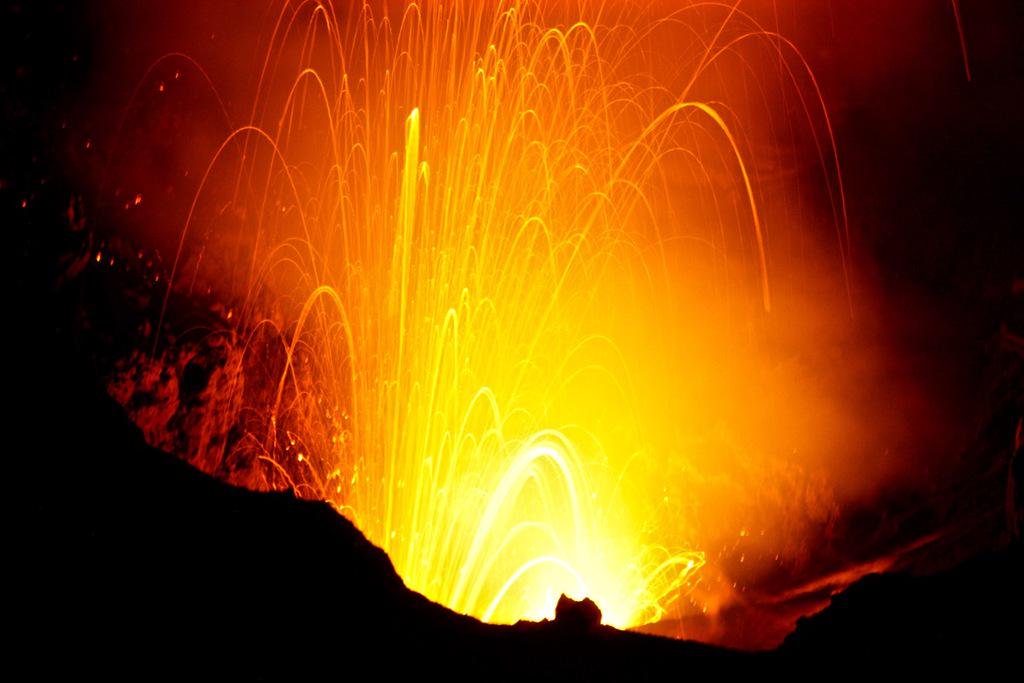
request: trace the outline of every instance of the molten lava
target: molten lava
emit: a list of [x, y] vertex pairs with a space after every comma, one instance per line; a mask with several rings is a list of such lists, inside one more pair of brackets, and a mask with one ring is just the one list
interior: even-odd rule
[[[779, 361], [772, 344], [812, 345], [823, 323], [850, 311], [844, 198], [828, 116], [813, 76], [795, 46], [738, 7], [705, 3], [638, 10], [606, 2], [427, 2], [405, 4], [290, 2], [280, 9], [258, 67], [256, 93], [207, 161], [180, 231], [152, 350], [135, 360], [158, 365], [215, 351], [222, 360], [196, 406], [181, 406], [191, 461], [206, 470], [254, 488], [285, 488], [330, 502], [387, 552], [408, 586], [458, 611], [496, 622], [551, 617], [559, 595], [593, 598], [610, 624], [626, 627], [713, 609], [734, 589], [703, 576], [730, 544], [749, 543], [762, 562], [830, 516], [831, 492], [813, 466], [785, 459], [797, 450], [819, 453], [844, 437], [828, 408], [840, 400]], [[800, 215], [779, 127], [818, 158], [812, 194], [825, 208], [818, 219]], [[197, 324], [174, 313], [176, 299], [201, 294], [218, 300], [219, 321]], [[181, 55], [168, 55], [146, 76], [160, 87], [199, 68]], [[160, 384], [136, 367], [130, 385]], [[117, 385], [113, 392], [128, 404], [133, 389]]]

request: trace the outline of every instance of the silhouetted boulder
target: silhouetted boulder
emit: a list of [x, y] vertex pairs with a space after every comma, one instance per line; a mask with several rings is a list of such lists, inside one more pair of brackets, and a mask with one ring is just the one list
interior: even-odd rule
[[601, 623], [602, 615], [601, 611], [594, 601], [588, 598], [578, 601], [574, 600], [563, 593], [556, 606], [555, 615], [555, 623], [569, 630], [584, 632], [595, 630]]

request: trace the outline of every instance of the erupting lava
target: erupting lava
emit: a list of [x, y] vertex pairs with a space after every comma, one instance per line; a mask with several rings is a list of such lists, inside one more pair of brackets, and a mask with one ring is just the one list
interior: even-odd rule
[[[758, 338], [768, 315], [798, 316], [799, 276], [777, 290], [778, 274], [815, 257], [801, 236], [811, 233], [786, 212], [785, 184], [770, 173], [774, 120], [762, 115], [780, 96], [803, 114], [798, 135], [818, 151], [820, 190], [832, 211], [818, 237], [832, 263], [819, 266], [842, 294], [820, 305], [847, 307], [845, 217], [834, 144], [820, 93], [798, 50], [736, 6], [704, 2], [662, 11], [604, 2], [427, 2], [406, 4], [288, 2], [275, 20], [246, 124], [232, 127], [206, 168], [183, 225], [150, 358], [158, 362], [177, 349], [216, 349], [226, 359], [189, 416], [190, 460], [207, 471], [255, 488], [285, 488], [331, 502], [389, 555], [408, 586], [453, 609], [496, 623], [552, 616], [559, 594], [594, 598], [609, 624], [632, 627], [709, 605], [687, 604], [709, 560], [695, 518], [716, 512], [701, 503], [702, 486], [724, 488], [695, 464], [727, 414], [760, 413], [743, 405], [772, 402], [762, 433], [729, 440], [738, 451], [791, 427], [805, 397], [785, 379], [767, 391]], [[174, 297], [203, 291], [224, 303], [221, 323], [191, 330], [173, 317]], [[171, 54], [152, 69], [144, 85], [169, 68], [197, 73], [195, 63]], [[717, 87], [738, 92], [735, 104], [717, 99]], [[738, 84], [730, 74], [750, 68], [754, 77]]]

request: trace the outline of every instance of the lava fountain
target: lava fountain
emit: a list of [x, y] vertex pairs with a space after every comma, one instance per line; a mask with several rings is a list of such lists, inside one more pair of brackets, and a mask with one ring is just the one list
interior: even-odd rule
[[[409, 587], [455, 610], [495, 623], [549, 617], [560, 594], [593, 597], [613, 626], [634, 627], [682, 612], [710, 560], [701, 533], [700, 478], [691, 457], [726, 405], [757, 402], [761, 333], [771, 316], [798, 316], [801, 260], [814, 261], [842, 294], [821, 305], [846, 313], [850, 305], [844, 200], [828, 115], [812, 74], [795, 46], [737, 5], [710, 3], [642, 10], [610, 2], [425, 2], [408, 3], [288, 2], [276, 14], [256, 68], [257, 86], [240, 123], [230, 123], [199, 177], [166, 275], [150, 348], [132, 360], [131, 382], [115, 381], [111, 391], [127, 405], [141, 385], [139, 366], [215, 349], [224, 360], [185, 422], [191, 463], [236, 483], [327, 500], [385, 550]], [[784, 124], [815, 151], [826, 217], [798, 221], [771, 165], [773, 130]], [[196, 62], [174, 53], [154, 64], [140, 85], [135, 100], [185, 73], [197, 88], [210, 86]], [[201, 292], [218, 300], [216, 323], [184, 320], [174, 302]], [[780, 432], [812, 397], [796, 398], [774, 415]], [[802, 116], [765, 116], [780, 96]], [[793, 244], [807, 234], [828, 247], [800, 251]], [[734, 102], [709, 93], [734, 92]]]

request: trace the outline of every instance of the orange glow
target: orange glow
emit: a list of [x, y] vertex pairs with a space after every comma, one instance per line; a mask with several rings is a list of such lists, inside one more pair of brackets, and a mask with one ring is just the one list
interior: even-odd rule
[[[845, 205], [828, 115], [812, 74], [796, 47], [733, 4], [703, 3], [645, 8], [610, 2], [336, 3], [288, 2], [274, 21], [246, 123], [233, 127], [209, 162], [181, 230], [159, 331], [174, 292], [217, 291], [225, 326], [203, 342], [228, 349], [229, 361], [194, 420], [193, 463], [238, 483], [260, 488], [292, 488], [306, 497], [328, 500], [387, 552], [409, 587], [458, 611], [497, 623], [551, 617], [559, 594], [593, 598], [612, 626], [636, 626], [722, 604], [731, 590], [705, 577], [726, 538], [755, 545], [768, 535], [799, 539], [803, 521], [785, 516], [796, 505], [815, 521], [828, 517], [832, 495], [810, 466], [788, 464], [778, 453], [821, 452], [843, 433], [828, 412], [837, 399], [778, 361], [766, 339], [806, 344], [836, 317], [847, 321], [851, 309]], [[794, 191], [772, 150], [778, 125], [794, 126], [819, 161], [813, 194], [829, 208], [824, 217], [796, 219]], [[770, 118], [780, 96], [803, 114]], [[197, 68], [180, 55], [168, 55], [178, 69]], [[170, 341], [155, 340], [156, 358]]]

